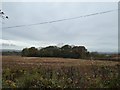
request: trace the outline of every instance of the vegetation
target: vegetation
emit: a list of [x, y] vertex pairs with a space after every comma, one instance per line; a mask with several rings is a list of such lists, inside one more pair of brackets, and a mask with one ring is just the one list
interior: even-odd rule
[[11, 56], [3, 56], [3, 72], [2, 76], [3, 76], [2, 80], [3, 82], [2, 84], [3, 88], [63, 88], [61, 89], [66, 88], [120, 88], [120, 62], [106, 61], [98, 61], [84, 60], [72, 59], [56, 58], [41, 58], [29, 57]]
[[118, 57], [120, 56], [117, 54], [112, 54], [114, 53], [109, 54], [94, 52], [90, 52], [83, 46], [75, 46], [65, 45], [61, 47], [62, 48], [55, 46], [49, 46], [44, 48], [38, 49], [34, 47], [26, 48], [23, 49], [21, 53], [22, 56], [33, 57], [56, 57], [60, 58], [58, 57], [65, 58], [70, 58], [81, 59], [85, 59], [98, 60], [98, 59], [100, 60], [119, 61]]
[[21, 55], [21, 51], [11, 51], [7, 50], [9, 51], [2, 51], [2, 54], [0, 55], [6, 55], [13, 56], [17, 55], [15, 56], [20, 56]]
[[[110, 55], [102, 54], [95, 52], [88, 52], [86, 48], [83, 46], [75, 46], [65, 45], [60, 48], [56, 46], [49, 46], [44, 48], [38, 49], [34, 47], [26, 48], [23, 49], [22, 52], [13, 51], [9, 52], [3, 52], [2, 55], [6, 55], [2, 57], [2, 72], [2, 87], [5, 88], [63, 88], [61, 89], [68, 88], [120, 88], [120, 64], [119, 60], [113, 58], [116, 58], [116, 55]], [[107, 60], [115, 60], [113, 61], [105, 61]], [[103, 61], [98, 61], [100, 60], [105, 60]]]
[[42, 57], [56, 57], [71, 58], [87, 58], [89, 56], [89, 52], [87, 50], [84, 46], [73, 46], [73, 47], [69, 45], [64, 45], [64, 46], [60, 48], [56, 46], [50, 46], [43, 48], [39, 50], [38, 49], [34, 47], [28, 48], [24, 48], [22, 51], [22, 56], [37, 57], [35, 56]]

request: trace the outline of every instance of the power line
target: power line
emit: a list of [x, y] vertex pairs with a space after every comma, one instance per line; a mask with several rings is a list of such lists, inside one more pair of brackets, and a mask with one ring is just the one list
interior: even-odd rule
[[84, 15], [79, 16], [77, 17], [67, 18], [56, 20], [43, 22], [31, 24], [21, 25], [12, 26], [8, 27], [3, 27], [3, 29], [15, 28], [29, 26], [38, 25], [42, 24], [46, 24], [58, 22], [70, 20], [82, 18], [92, 16], [103, 14], [108, 13], [119, 10], [120, 9], [116, 9], [114, 10], [110, 10], [101, 12], [95, 13]]

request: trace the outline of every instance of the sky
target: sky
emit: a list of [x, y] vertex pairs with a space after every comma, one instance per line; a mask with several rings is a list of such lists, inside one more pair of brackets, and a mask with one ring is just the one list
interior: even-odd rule
[[[39, 47], [43, 47], [51, 45], [55, 45], [60, 46], [67, 44], [73, 45], [84, 46], [88, 49], [88, 51], [109, 52], [117, 52], [118, 50], [118, 10], [111, 12], [103, 14], [95, 15], [94, 16], [86, 17], [70, 20], [63, 21], [59, 22], [44, 24], [37, 25], [12, 28], [5, 29], [3, 28], [1, 33], [2, 37], [0, 40], [3, 49], [20, 49], [20, 50], [26, 47], [33, 47], [31, 46]], [[9, 16], [8, 20], [4, 19], [2, 25], [2, 27], [7, 27], [19, 25], [27, 25], [31, 24], [57, 20], [62, 19], [76, 17], [83, 15], [87, 15], [87, 14], [103, 12], [105, 11], [118, 9], [118, 5], [117, 2], [88, 2], [20, 2], [3, 2], [2, 5], [2, 10]]]

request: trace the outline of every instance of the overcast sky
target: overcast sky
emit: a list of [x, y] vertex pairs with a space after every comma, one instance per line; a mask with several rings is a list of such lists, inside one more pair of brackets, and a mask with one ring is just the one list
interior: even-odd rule
[[[118, 50], [118, 10], [111, 12], [94, 16], [87, 17], [71, 20], [64, 21], [48, 24], [44, 24], [31, 26], [21, 27], [16, 28], [2, 29], [2, 38], [0, 39], [0, 43], [2, 43], [3, 47], [3, 48], [12, 49], [21, 49], [25, 47], [32, 47], [30, 46], [42, 47], [52, 45], [60, 45], [60, 46], [65, 44], [76, 45], [80, 45], [78, 46], [84, 45], [88, 50], [89, 51], [110, 52], [117, 52]], [[52, 3], [46, 2], [47, 3], [37, 2], [36, 3], [30, 2], [17, 3], [13, 2], [4, 2], [2, 5], [2, 10], [9, 16], [9, 20], [3, 20], [3, 27], [7, 27], [11, 26], [31, 24], [61, 19], [68, 18], [76, 17], [78, 16], [105, 11], [117, 9], [118, 8], [118, 4], [114, 2], [104, 2], [102, 3], [92, 2], [80, 3], [82, 2], [72, 3], [64, 3], [66, 2], [61, 3], [59, 2], [55, 3], [51, 2]]]

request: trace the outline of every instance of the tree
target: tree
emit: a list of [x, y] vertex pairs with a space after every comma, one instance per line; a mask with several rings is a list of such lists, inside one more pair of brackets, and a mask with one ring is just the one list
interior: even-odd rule
[[28, 56], [34, 57], [38, 56], [38, 49], [34, 47], [32, 47], [28, 49]]
[[37, 48], [33, 47], [29, 48], [24, 48], [22, 51], [22, 56], [29, 56], [33, 57], [38, 56], [38, 52]]
[[26, 56], [37, 57], [35, 56], [44, 57], [56, 57], [71, 58], [84, 58], [88, 57], [90, 53], [88, 53], [86, 48], [83, 46], [76, 46], [64, 45], [64, 46], [60, 48], [56, 46], [50, 46], [43, 48], [39, 50], [38, 49], [34, 47], [28, 48], [23, 49], [22, 52], [22, 56]]
[[48, 57], [59, 57], [59, 48], [55, 46], [49, 46], [45, 48], [42, 48], [39, 52], [40, 57], [41, 56]]
[[22, 56], [28, 56], [29, 54], [28, 48], [24, 48], [22, 51]]
[[6, 16], [5, 14], [1, 9], [0, 11], [0, 17], [4, 19], [6, 18], [7, 20], [8, 18], [7, 14]]
[[69, 45], [63, 45], [65, 46], [61, 47], [61, 57], [68, 58], [72, 58], [72, 47]]
[[77, 58], [86, 58], [87, 53], [87, 49], [83, 46], [74, 46], [72, 49], [74, 54], [76, 57]]

